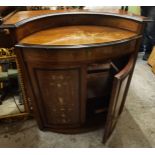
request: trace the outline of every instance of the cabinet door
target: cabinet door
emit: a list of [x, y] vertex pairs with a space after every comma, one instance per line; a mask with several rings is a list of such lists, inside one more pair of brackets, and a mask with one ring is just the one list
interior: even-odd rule
[[112, 91], [108, 113], [106, 121], [104, 134], [103, 139], [103, 143], [105, 143], [112, 133], [118, 120], [119, 116], [121, 113], [123, 109], [124, 105], [128, 90], [130, 82], [132, 75], [134, 64], [134, 57], [131, 57], [129, 60], [128, 64], [118, 73], [114, 76], [113, 82]]

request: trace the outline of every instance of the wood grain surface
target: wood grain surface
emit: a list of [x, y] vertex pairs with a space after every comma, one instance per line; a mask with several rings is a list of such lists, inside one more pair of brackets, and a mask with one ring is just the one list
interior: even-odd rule
[[86, 44], [99, 43], [110, 42], [118, 40], [126, 39], [132, 37], [136, 35], [137, 34], [126, 30], [115, 28], [103, 26], [90, 26], [84, 25], [82, 26], [67, 26], [55, 28], [51, 28], [46, 30], [43, 30], [28, 36], [23, 39], [22, 39], [20, 43], [29, 44], [51, 45], [73, 45]]

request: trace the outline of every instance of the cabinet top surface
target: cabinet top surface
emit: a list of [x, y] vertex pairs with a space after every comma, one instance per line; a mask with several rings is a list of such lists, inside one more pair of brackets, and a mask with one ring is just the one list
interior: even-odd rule
[[52, 28], [40, 31], [32, 34], [24, 38], [19, 42], [22, 44], [27, 44], [46, 45], [77, 45], [86, 44], [105, 43], [114, 41], [118, 41], [124, 39], [128, 39], [128, 38], [136, 36], [136, 33], [130, 31], [117, 28], [102, 26], [89, 26], [83, 25], [81, 26], [63, 26], [65, 27]]

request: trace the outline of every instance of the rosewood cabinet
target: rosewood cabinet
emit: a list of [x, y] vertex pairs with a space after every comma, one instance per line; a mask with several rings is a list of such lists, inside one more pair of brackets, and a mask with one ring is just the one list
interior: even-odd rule
[[[18, 22], [18, 20], [20, 13], [15, 14], [12, 18], [7, 21], [0, 27], [1, 31], [1, 46], [15, 46], [16, 55], [20, 64], [28, 97], [31, 102], [29, 103], [34, 109], [36, 119], [41, 130], [49, 130], [62, 133], [73, 133], [84, 132], [95, 129], [98, 127], [103, 126], [104, 129], [103, 142], [106, 142], [113, 130], [123, 109], [131, 79], [144, 26], [144, 18], [118, 14], [114, 14], [94, 12], [60, 12], [58, 13], [44, 12], [42, 16], [40, 11], [33, 16], [33, 11], [28, 11], [26, 15], [29, 17]], [[2, 37], [2, 35], [6, 37], [7, 43]]]

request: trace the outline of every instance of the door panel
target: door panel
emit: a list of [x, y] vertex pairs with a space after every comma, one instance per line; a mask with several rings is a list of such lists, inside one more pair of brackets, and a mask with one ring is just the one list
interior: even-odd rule
[[44, 104], [42, 106], [46, 119], [47, 124], [73, 124], [77, 124], [80, 122], [79, 117], [80, 119], [79, 112], [79, 92], [79, 72], [76, 68], [71, 70], [47, 70], [37, 70], [36, 73], [36, 78], [38, 82], [38, 88], [40, 91], [40, 96]]
[[114, 76], [113, 83], [112, 91], [109, 108], [108, 111], [107, 119], [106, 121], [104, 134], [103, 139], [103, 143], [105, 143], [112, 133], [115, 127], [124, 105], [128, 89], [129, 84], [131, 79], [133, 67], [134, 67], [134, 59], [132, 55], [129, 60], [126, 66], [118, 73]]
[[29, 63], [28, 65], [28, 69], [31, 82], [33, 86], [33, 90], [35, 103], [35, 107], [37, 110], [38, 122], [42, 122], [42, 123], [40, 127], [42, 129], [52, 128], [50, 129], [65, 128], [72, 128], [79, 127], [85, 120], [85, 99], [82, 95], [84, 94], [85, 90], [85, 84], [83, 84], [85, 80], [84, 81], [85, 75], [83, 74], [86, 74], [83, 69], [78, 66], [70, 67], [66, 67], [58, 66], [51, 64], [44, 64], [43, 62], [37, 63], [33, 62], [35, 63]]

